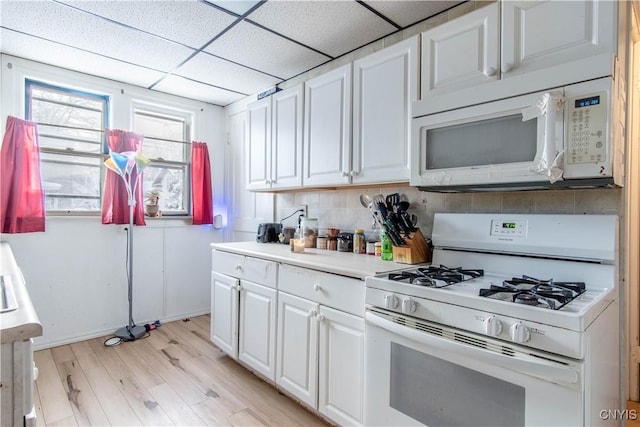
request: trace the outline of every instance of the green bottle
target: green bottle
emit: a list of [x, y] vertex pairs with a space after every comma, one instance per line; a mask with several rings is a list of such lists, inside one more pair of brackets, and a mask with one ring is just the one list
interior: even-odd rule
[[381, 259], [387, 261], [392, 261], [393, 259], [392, 243], [387, 234], [383, 229], [381, 232]]

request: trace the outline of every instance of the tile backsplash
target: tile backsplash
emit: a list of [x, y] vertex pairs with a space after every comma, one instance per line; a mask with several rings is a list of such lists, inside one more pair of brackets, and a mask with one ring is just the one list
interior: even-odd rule
[[[396, 192], [400, 193], [411, 205], [409, 212], [418, 216], [418, 225], [426, 237], [431, 236], [434, 214], [438, 212], [465, 213], [521, 213], [554, 214], [619, 214], [623, 189], [582, 189], [473, 193], [437, 193], [421, 192], [416, 187], [400, 186], [364, 187], [329, 190], [317, 190], [280, 193], [276, 194], [276, 221], [289, 215], [300, 205], [307, 204], [309, 217], [318, 217], [320, 230], [335, 226], [345, 231], [351, 231], [355, 228], [364, 228], [367, 234], [376, 232], [372, 229], [372, 218], [368, 210], [360, 204], [360, 194], [367, 194], [373, 197], [378, 194], [386, 195]], [[296, 216], [282, 222], [286, 226], [296, 226]]]

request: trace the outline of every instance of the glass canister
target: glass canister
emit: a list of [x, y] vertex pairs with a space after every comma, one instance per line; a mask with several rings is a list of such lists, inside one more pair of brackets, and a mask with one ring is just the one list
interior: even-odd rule
[[364, 234], [364, 229], [356, 229], [353, 237], [353, 252], [357, 254], [366, 254], [366, 238]]
[[318, 218], [303, 218], [301, 223], [302, 231], [305, 241], [305, 248], [316, 248], [316, 242], [318, 234]]

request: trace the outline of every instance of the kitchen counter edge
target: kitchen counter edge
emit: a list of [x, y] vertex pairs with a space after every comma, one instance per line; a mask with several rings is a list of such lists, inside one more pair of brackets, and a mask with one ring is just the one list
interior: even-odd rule
[[364, 280], [366, 277], [417, 266], [382, 260], [378, 257], [370, 255], [349, 253], [318, 249], [306, 248], [304, 253], [292, 253], [288, 245], [277, 243], [240, 242], [227, 242], [225, 243], [211, 243], [211, 248], [217, 250], [281, 263]]

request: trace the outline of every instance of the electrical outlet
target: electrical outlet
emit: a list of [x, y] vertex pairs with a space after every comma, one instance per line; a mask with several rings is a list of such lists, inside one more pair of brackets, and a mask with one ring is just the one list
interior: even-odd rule
[[306, 205], [299, 205], [298, 208], [300, 210], [302, 210], [305, 217], [308, 217], [308, 206]]

